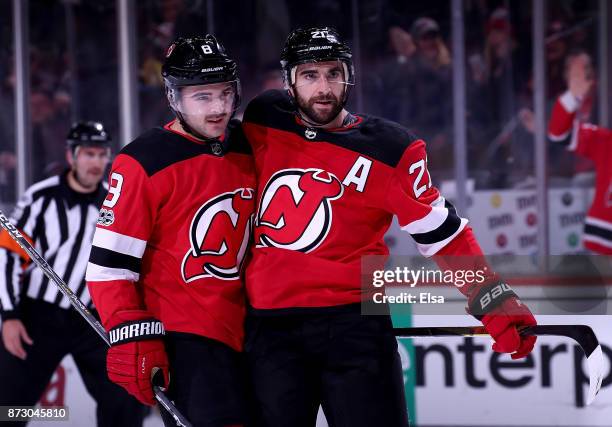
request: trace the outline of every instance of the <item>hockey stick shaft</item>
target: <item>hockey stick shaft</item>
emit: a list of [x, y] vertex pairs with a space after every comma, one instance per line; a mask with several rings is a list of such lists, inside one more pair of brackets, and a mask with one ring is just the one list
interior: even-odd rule
[[[526, 327], [520, 331], [521, 335], [550, 336], [564, 336], [573, 339], [579, 343], [582, 349], [587, 356], [591, 354], [599, 344], [598, 340], [590, 327], [583, 325], [535, 325], [537, 326]], [[489, 336], [489, 334], [483, 326], [454, 327], [426, 327], [394, 328], [395, 336], [404, 337], [435, 337], [458, 336]]]
[[[407, 337], [424, 337], [428, 336], [433, 337], [456, 336], [488, 336], [490, 335], [483, 326], [475, 326], [457, 327], [453, 326], [451, 327], [420, 327], [398, 328], [394, 329], [396, 336]], [[559, 333], [559, 326], [564, 327], [566, 325], [537, 325], [537, 326], [526, 328], [520, 334], [527, 335], [567, 335], [563, 333]]]
[[2, 226], [30, 257], [34, 263], [38, 266], [51, 281], [54, 282], [61, 292], [69, 299], [71, 304], [84, 318], [101, 338], [110, 346], [110, 342], [105, 330], [90, 312], [82, 302], [63, 281], [55, 272], [43, 257], [36, 251], [25, 237], [13, 226], [5, 215], [0, 210], [0, 221]]
[[[103, 327], [82, 302], [56, 273], [48, 263], [0, 210], [0, 224], [28, 255], [32, 260], [69, 300], [71, 304], [105, 342], [110, 347], [110, 341], [108, 335]], [[191, 427], [189, 422], [172, 403], [158, 386], [153, 385], [154, 395], [158, 401], [172, 416], [175, 420], [178, 426]]]

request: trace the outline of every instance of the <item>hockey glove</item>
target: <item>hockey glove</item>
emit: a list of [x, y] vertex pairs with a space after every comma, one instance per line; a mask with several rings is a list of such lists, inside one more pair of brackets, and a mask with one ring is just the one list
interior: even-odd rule
[[531, 352], [536, 341], [536, 336], [523, 336], [519, 334], [519, 330], [529, 326], [535, 326], [537, 322], [530, 310], [521, 302], [509, 285], [499, 280], [475, 290], [469, 299], [469, 312], [482, 322], [486, 330], [495, 341], [492, 348], [495, 352], [510, 353], [513, 360], [525, 357]]
[[115, 326], [111, 327], [109, 334], [111, 345], [107, 354], [107, 370], [109, 379], [122, 387], [144, 404], [155, 405], [152, 387], [152, 381], [154, 375], [156, 384], [163, 388], [167, 388], [169, 381], [169, 366], [167, 356], [162, 338], [165, 333], [161, 322], [153, 318], [150, 314], [143, 310], [120, 311], [113, 318]]

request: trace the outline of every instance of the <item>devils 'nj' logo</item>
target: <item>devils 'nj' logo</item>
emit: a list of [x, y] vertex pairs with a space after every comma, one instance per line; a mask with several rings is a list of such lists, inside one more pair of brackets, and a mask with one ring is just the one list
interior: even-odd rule
[[256, 242], [256, 247], [273, 247], [299, 251], [307, 253], [317, 248], [326, 237], [331, 227], [332, 221], [331, 201], [340, 198], [343, 193], [343, 186], [335, 175], [320, 169], [287, 169], [278, 172], [272, 176], [266, 185], [262, 193], [257, 215]]
[[206, 202], [199, 208], [192, 221], [190, 229], [190, 242], [191, 246], [184, 257], [182, 265], [182, 276], [184, 281], [188, 283], [201, 278], [214, 277], [226, 280], [233, 280], [239, 278], [241, 267], [249, 243], [254, 207], [254, 190], [250, 188], [241, 188], [233, 192], [221, 194]]

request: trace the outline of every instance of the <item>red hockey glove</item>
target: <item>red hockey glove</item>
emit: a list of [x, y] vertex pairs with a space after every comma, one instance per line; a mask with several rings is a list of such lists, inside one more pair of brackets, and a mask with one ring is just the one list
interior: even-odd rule
[[482, 322], [487, 332], [496, 340], [492, 347], [495, 352], [510, 353], [513, 360], [525, 357], [531, 352], [536, 341], [536, 336], [523, 336], [519, 334], [518, 330], [528, 326], [535, 326], [537, 322], [530, 310], [521, 302], [509, 285], [500, 281], [496, 281], [488, 285], [483, 286], [475, 290], [469, 301], [469, 312]]
[[160, 370], [162, 375], [155, 375], [161, 378], [159, 386], [166, 389], [169, 382], [169, 366], [163, 340], [161, 339], [165, 333], [161, 321], [154, 319], [147, 311], [135, 310], [118, 312], [114, 320], [117, 325], [110, 329], [109, 334], [111, 345], [107, 354], [107, 370], [109, 379], [124, 388], [141, 402], [150, 405], [155, 404], [152, 386], [152, 377]]

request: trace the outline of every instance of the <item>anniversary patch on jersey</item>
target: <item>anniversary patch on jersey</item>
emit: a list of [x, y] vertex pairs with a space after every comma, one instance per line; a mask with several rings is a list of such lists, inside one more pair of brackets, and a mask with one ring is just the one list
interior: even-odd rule
[[108, 209], [102, 208], [99, 212], [99, 216], [97, 222], [98, 225], [105, 226], [107, 227], [113, 224], [115, 219], [114, 217], [114, 213], [112, 209]]

